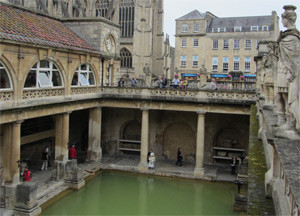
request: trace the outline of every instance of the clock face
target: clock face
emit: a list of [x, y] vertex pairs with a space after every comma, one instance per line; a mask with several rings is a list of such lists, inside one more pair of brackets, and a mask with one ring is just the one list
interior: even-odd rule
[[112, 47], [112, 43], [110, 38], [107, 38], [106, 41], [106, 47], [109, 52], [110, 52]]

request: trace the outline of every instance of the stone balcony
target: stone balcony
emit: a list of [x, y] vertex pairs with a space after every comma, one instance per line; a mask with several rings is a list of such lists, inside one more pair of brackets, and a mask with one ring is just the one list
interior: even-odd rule
[[32, 89], [23, 91], [21, 99], [16, 100], [14, 94], [11, 90], [6, 92], [1, 90], [0, 95], [0, 109], [1, 111], [42, 105], [46, 105], [62, 103], [67, 103], [79, 101], [102, 99], [125, 100], [157, 101], [162, 102], [194, 103], [215, 104], [233, 104], [246, 105], [255, 104], [257, 97], [254, 89], [245, 89], [241, 90], [241, 88], [213, 90], [206, 88], [195, 88], [189, 87], [187, 90], [170, 88], [154, 88], [138, 87], [134, 88], [130, 87], [123, 87], [107, 86], [103, 87], [97, 86], [92, 86], [90, 87], [77, 87], [71, 89], [67, 95], [65, 89]]

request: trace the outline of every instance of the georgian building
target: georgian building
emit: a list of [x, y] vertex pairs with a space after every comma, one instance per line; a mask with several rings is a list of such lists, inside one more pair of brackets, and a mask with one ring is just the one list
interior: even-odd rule
[[257, 48], [259, 42], [263, 40], [277, 40], [279, 33], [279, 27], [277, 13], [272, 11], [272, 15], [266, 16], [240, 17], [236, 17], [220, 18], [209, 12], [201, 13], [196, 9], [188, 14], [177, 19], [176, 24], [175, 66], [175, 68], [183, 76], [196, 76], [202, 67], [206, 68], [208, 74], [217, 77], [227, 77], [228, 73], [232, 71], [240, 73], [250, 77], [255, 76], [256, 68], [254, 58], [258, 53]]
[[[55, 17], [62, 18], [76, 18], [76, 20], [84, 20], [88, 18], [100, 18], [116, 24], [120, 26], [121, 34], [116, 43], [121, 45], [117, 47], [121, 60], [121, 66], [117, 74], [118, 78], [124, 75], [137, 77], [144, 80], [144, 67], [149, 67], [150, 71], [153, 75], [157, 76], [170, 71], [165, 71], [164, 63], [167, 57], [165, 56], [164, 47], [163, 16], [164, 16], [163, 0], [145, 0], [141, 1], [135, 0], [72, 0], [61, 0], [57, 1], [49, 0], [3, 0], [1, 1], [20, 5], [31, 9], [38, 10]], [[105, 36], [94, 30], [93, 26], [86, 27], [82, 30], [83, 24], [75, 32], [87, 40], [89, 35], [93, 39], [87, 41], [92, 45], [96, 38]], [[107, 74], [111, 74], [109, 64], [107, 66]]]

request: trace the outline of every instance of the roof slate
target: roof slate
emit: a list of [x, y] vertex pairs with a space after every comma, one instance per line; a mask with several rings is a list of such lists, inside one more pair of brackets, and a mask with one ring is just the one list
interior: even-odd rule
[[85, 41], [68, 28], [61, 22], [57, 20], [44, 16], [36, 14], [35, 13], [11, 6], [3, 4], [0, 4], [0, 39], [6, 39], [15, 41], [28, 43], [38, 45], [67, 49], [84, 52], [91, 53], [100, 54], [100, 52], [91, 46]]
[[198, 10], [195, 10], [177, 19], [178, 20], [187, 20], [200, 19], [204, 19], [205, 17], [205, 15], [200, 13]]
[[211, 32], [212, 28], [225, 27], [226, 27], [226, 31], [229, 32], [233, 31], [235, 26], [239, 26], [243, 27], [243, 31], [250, 31], [252, 25], [253, 26], [259, 26], [261, 29], [261, 26], [265, 25], [269, 26], [269, 30], [273, 30], [274, 26], [273, 25], [273, 18], [270, 14], [270, 16], [263, 16], [243, 17], [238, 17], [218, 18], [213, 18], [211, 22], [208, 29], [208, 32]]

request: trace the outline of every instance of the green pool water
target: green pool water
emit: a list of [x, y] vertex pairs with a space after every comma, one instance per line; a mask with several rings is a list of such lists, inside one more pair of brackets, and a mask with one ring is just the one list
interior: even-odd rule
[[218, 183], [177, 179], [164, 178], [130, 174], [110, 172], [103, 172], [88, 182], [84, 188], [78, 191], [72, 192], [63, 198], [58, 200], [52, 205], [42, 211], [42, 215], [239, 215], [239, 213], [233, 211], [232, 208], [234, 196], [237, 190], [235, 185]]

